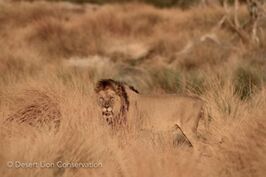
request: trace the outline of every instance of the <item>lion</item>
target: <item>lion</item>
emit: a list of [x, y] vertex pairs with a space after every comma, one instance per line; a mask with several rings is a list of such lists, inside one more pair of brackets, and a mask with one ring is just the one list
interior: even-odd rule
[[[197, 97], [187, 96], [179, 96], [174, 94], [156, 95], [142, 95], [133, 87], [123, 82], [116, 81], [111, 79], [104, 79], [97, 82], [95, 89], [98, 105], [101, 110], [102, 118], [112, 127], [123, 126], [127, 126], [129, 122], [141, 122], [140, 125], [142, 130], [169, 131], [177, 134], [181, 132], [188, 142], [190, 146], [196, 145], [197, 137], [197, 129], [200, 121], [203, 117], [203, 111], [204, 101]], [[135, 115], [130, 118], [132, 120], [129, 120], [129, 115]], [[129, 114], [133, 112], [136, 114]], [[206, 121], [205, 126], [206, 128]]]
[[[105, 79], [100, 81], [96, 84], [95, 91], [97, 95], [97, 102], [101, 109], [103, 118], [107, 123], [113, 127], [117, 126], [118, 125], [126, 125], [127, 121], [127, 112], [129, 111], [129, 107], [130, 105], [128, 95], [125, 87], [126, 83], [121, 82], [112, 80], [113, 79]], [[128, 87], [133, 91], [138, 94], [139, 92], [134, 88], [130, 86]]]

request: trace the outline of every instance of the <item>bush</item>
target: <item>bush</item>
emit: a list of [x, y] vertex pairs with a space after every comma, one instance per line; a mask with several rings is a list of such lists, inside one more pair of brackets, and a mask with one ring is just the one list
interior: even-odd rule
[[189, 72], [185, 71], [182, 72], [178, 70], [176, 70], [164, 68], [164, 69], [157, 70], [153, 70], [149, 73], [152, 77], [152, 88], [157, 88], [161, 89], [167, 93], [186, 94], [194, 94], [199, 95], [203, 94], [206, 90], [204, 77], [201, 73], [197, 71], [193, 71]]
[[204, 77], [198, 72], [189, 72], [189, 74], [186, 78], [186, 88], [189, 92], [199, 95], [203, 94], [206, 88], [205, 89], [204, 81]]
[[181, 92], [182, 90], [181, 77], [180, 72], [169, 69], [162, 69], [160, 70], [155, 70], [151, 72], [152, 78], [153, 78], [153, 82], [157, 87], [162, 89], [167, 93], [174, 93]]
[[251, 69], [253, 68], [241, 67], [237, 69], [234, 76], [234, 82], [233, 80], [234, 86], [235, 91], [234, 89], [235, 94], [239, 95], [239, 96], [241, 100], [245, 100], [251, 97], [261, 85], [262, 81], [259, 74], [254, 70]]

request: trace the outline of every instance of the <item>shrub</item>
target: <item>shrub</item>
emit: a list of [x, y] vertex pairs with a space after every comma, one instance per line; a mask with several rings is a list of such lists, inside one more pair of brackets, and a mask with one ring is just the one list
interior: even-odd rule
[[240, 67], [235, 71], [233, 83], [234, 83], [234, 89], [235, 94], [239, 95], [239, 96], [241, 100], [245, 100], [251, 97], [261, 85], [261, 80], [260, 76], [256, 71], [251, 68], [245, 67]]
[[159, 88], [163, 89], [165, 92], [170, 93], [175, 93], [180, 92], [182, 91], [181, 76], [179, 72], [174, 70], [168, 69], [163, 69], [159, 70], [153, 70], [151, 73], [153, 79], [153, 83]]
[[202, 94], [205, 90], [204, 83], [204, 78], [200, 73], [196, 72], [190, 72], [188, 76], [187, 77], [186, 88], [188, 91], [198, 95]]

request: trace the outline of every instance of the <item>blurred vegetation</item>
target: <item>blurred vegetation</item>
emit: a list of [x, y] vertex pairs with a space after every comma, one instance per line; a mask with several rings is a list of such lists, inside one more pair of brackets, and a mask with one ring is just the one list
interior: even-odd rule
[[204, 76], [200, 73], [197, 71], [188, 71], [186, 72], [182, 71], [165, 68], [163, 69], [157, 70], [153, 70], [149, 73], [152, 77], [152, 83], [156, 83], [156, 88], [159, 88], [163, 90], [167, 93], [171, 93], [183, 94], [192, 93], [198, 95], [200, 95], [204, 93], [205, 89]]
[[112, 3], [117, 3], [134, 2], [142, 2], [154, 5], [158, 7], [164, 7], [179, 6], [185, 8], [195, 4], [201, 1], [199, 0], [48, 0], [51, 1], [67, 1], [75, 3], [93, 3], [97, 4]]
[[141, 0], [144, 1], [147, 3], [149, 3], [159, 7], [169, 7], [173, 6], [188, 7], [191, 5], [195, 4], [196, 3], [200, 1], [198, 0]]
[[[36, 76], [45, 72], [51, 73], [56, 72], [59, 79], [67, 86], [80, 85], [81, 91], [85, 87], [82, 83], [103, 78], [112, 78], [125, 81], [135, 86], [142, 92], [150, 91], [183, 94], [191, 93], [198, 95], [203, 95], [213, 90], [213, 75], [221, 75], [215, 82], [222, 83], [231, 78], [230, 83], [234, 88], [231, 93], [244, 100], [254, 95], [259, 90], [265, 87], [266, 81], [266, 74], [265, 45], [255, 46], [244, 50], [240, 49], [235, 61], [231, 59], [234, 52], [232, 46], [238, 46], [238, 40], [231, 41], [232, 33], [226, 28], [221, 28], [215, 36], [220, 44], [215, 43], [212, 39], [201, 42], [201, 35], [209, 33], [223, 15], [222, 11], [211, 7], [205, 9], [204, 13], [194, 8], [184, 11], [176, 11], [159, 9], [141, 4], [136, 4], [116, 6], [110, 6], [96, 9], [93, 13], [86, 13], [85, 7], [75, 6], [69, 8], [68, 4], [44, 3], [40, 4], [36, 3], [27, 3], [15, 6], [0, 5], [5, 13], [0, 14], [1, 24], [9, 28], [0, 28], [0, 35], [5, 37], [0, 40], [1, 55], [0, 72], [0, 87], [26, 78]], [[148, 0], [153, 3], [160, 2], [172, 4], [193, 1], [156, 1]], [[86, 0], [86, 2], [103, 3], [107, 0], [98, 1]], [[182, 53], [189, 43], [193, 44], [186, 52]], [[120, 0], [112, 0], [108, 2], [129, 2]], [[240, 13], [240, 17], [244, 17], [247, 13]], [[219, 86], [218, 90], [227, 86]], [[224, 71], [234, 71], [228, 73]]]
[[162, 89], [167, 93], [178, 93], [182, 92], [181, 74], [178, 71], [169, 69], [163, 69], [159, 70], [155, 70], [151, 72], [152, 78], [153, 78], [153, 82], [157, 84], [157, 88], [161, 88]]
[[251, 67], [239, 67], [235, 72], [234, 78], [234, 82], [235, 92], [240, 98], [241, 100], [245, 100], [251, 97], [261, 86], [263, 81], [262, 78], [263, 74], [256, 69]]

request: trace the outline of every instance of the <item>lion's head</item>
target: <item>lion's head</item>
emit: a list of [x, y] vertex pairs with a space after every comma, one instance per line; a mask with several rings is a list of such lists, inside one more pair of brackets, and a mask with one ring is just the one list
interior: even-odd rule
[[99, 81], [98, 81], [95, 88], [95, 91], [97, 95], [97, 99], [98, 105], [101, 109], [102, 117], [108, 124], [113, 126], [119, 124], [126, 124], [127, 119], [126, 115], [130, 105], [128, 95], [125, 86], [127, 86], [132, 90], [137, 93], [139, 92], [131, 86], [128, 86], [126, 83], [112, 80], [113, 79], [104, 79]]

